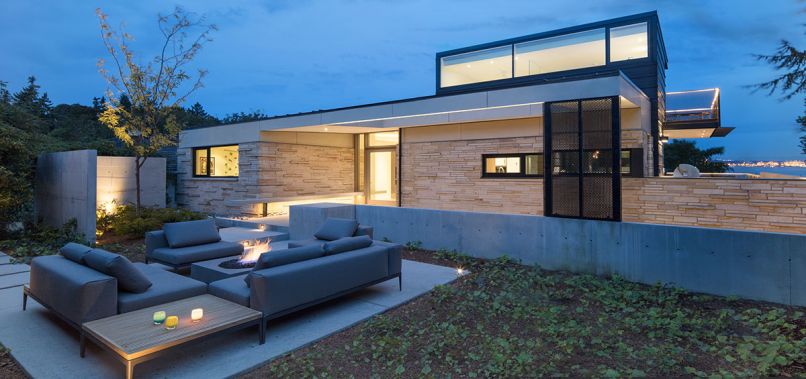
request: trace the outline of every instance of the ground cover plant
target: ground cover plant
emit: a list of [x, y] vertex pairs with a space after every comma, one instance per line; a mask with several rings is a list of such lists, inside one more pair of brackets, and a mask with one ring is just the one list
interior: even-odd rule
[[76, 231], [76, 224], [75, 220], [71, 220], [60, 228], [55, 228], [43, 225], [30, 225], [12, 235], [8, 239], [0, 241], [0, 251], [8, 255], [16, 262], [29, 263], [33, 257], [44, 255], [50, 255], [58, 253], [58, 249], [69, 242], [73, 242], [87, 244], [86, 238], [81, 234]]
[[280, 358], [245, 375], [249, 377], [529, 377], [539, 376], [650, 377], [689, 376], [708, 377], [806, 375], [806, 326], [804, 309], [689, 293], [678, 289], [632, 283], [618, 277], [602, 278], [596, 276], [544, 271], [539, 268], [519, 265], [505, 259], [486, 261], [467, 258], [455, 253], [410, 250], [405, 258], [463, 267], [471, 272], [451, 284], [438, 287], [429, 294], [359, 325]]

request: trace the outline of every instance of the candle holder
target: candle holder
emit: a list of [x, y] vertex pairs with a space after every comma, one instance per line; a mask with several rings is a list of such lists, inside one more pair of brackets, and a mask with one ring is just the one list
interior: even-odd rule
[[159, 325], [165, 322], [166, 316], [166, 312], [164, 311], [158, 311], [153, 313], [153, 321], [154, 325]]
[[177, 327], [179, 320], [178, 316], [168, 316], [165, 321], [165, 329], [168, 330], [173, 330]]
[[192, 310], [191, 315], [191, 319], [194, 323], [198, 322], [202, 319], [203, 315], [203, 309], [201, 308], [197, 308]]

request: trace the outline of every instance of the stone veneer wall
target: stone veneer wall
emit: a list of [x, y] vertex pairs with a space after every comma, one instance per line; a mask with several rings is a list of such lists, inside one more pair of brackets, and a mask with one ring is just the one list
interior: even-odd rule
[[481, 179], [482, 169], [481, 155], [491, 153], [543, 152], [542, 136], [510, 138], [408, 143], [403, 143], [401, 199], [403, 207], [424, 208], [486, 212], [541, 215], [543, 211], [543, 179]]
[[177, 204], [188, 209], [220, 215], [255, 215], [259, 206], [232, 204], [230, 200], [243, 200], [253, 198], [272, 198], [352, 192], [354, 187], [354, 150], [351, 148], [266, 142], [239, 144], [239, 178], [193, 178], [192, 173], [192, 148], [178, 149]]
[[624, 221], [650, 223], [667, 224], [791, 233], [806, 234], [806, 180], [779, 180], [712, 178], [682, 179], [673, 178], [623, 178], [622, 183], [622, 212]]

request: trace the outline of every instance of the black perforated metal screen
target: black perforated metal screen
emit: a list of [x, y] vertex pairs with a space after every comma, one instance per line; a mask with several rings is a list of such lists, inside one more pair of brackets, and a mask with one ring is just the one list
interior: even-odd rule
[[618, 97], [554, 102], [545, 104], [544, 115], [546, 154], [551, 159], [546, 159], [545, 214], [549, 216], [612, 220], [620, 220], [620, 153], [620, 136], [618, 102]]

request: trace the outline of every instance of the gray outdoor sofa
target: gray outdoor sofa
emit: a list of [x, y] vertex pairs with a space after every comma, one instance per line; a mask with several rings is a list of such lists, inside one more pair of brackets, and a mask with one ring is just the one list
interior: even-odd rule
[[[265, 322], [300, 310], [397, 277], [398, 283], [402, 291], [401, 255], [402, 245], [371, 240], [368, 235], [352, 237], [344, 237], [322, 243], [309, 243], [304, 246], [282, 250], [261, 255], [254, 269], [250, 273], [213, 282], [208, 285], [208, 292], [213, 295], [261, 311]], [[355, 232], [351, 230], [348, 236]]]
[[[372, 240], [374, 231], [373, 227], [359, 224], [354, 220], [350, 219], [336, 218], [328, 218], [318, 231], [312, 236], [314, 237], [310, 239], [289, 241], [288, 248], [293, 248], [306, 246], [315, 244], [318, 245], [323, 245], [324, 243], [348, 236], [367, 236]], [[349, 233], [351, 229], [353, 232]]]
[[243, 246], [239, 243], [234, 242], [222, 241], [214, 220], [210, 219], [204, 220], [190, 221], [164, 224], [163, 230], [147, 232], [145, 236], [146, 250], [146, 263], [155, 262], [177, 269], [189, 267], [192, 263], [243, 254]]
[[29, 296], [55, 313], [74, 327], [78, 328], [82, 323], [207, 293], [207, 284], [193, 279], [141, 263], [132, 263], [125, 257], [99, 249], [94, 249], [80, 244], [70, 243], [60, 249], [60, 255], [44, 256], [34, 258], [31, 263], [29, 287], [24, 290], [23, 310], [25, 310]]

